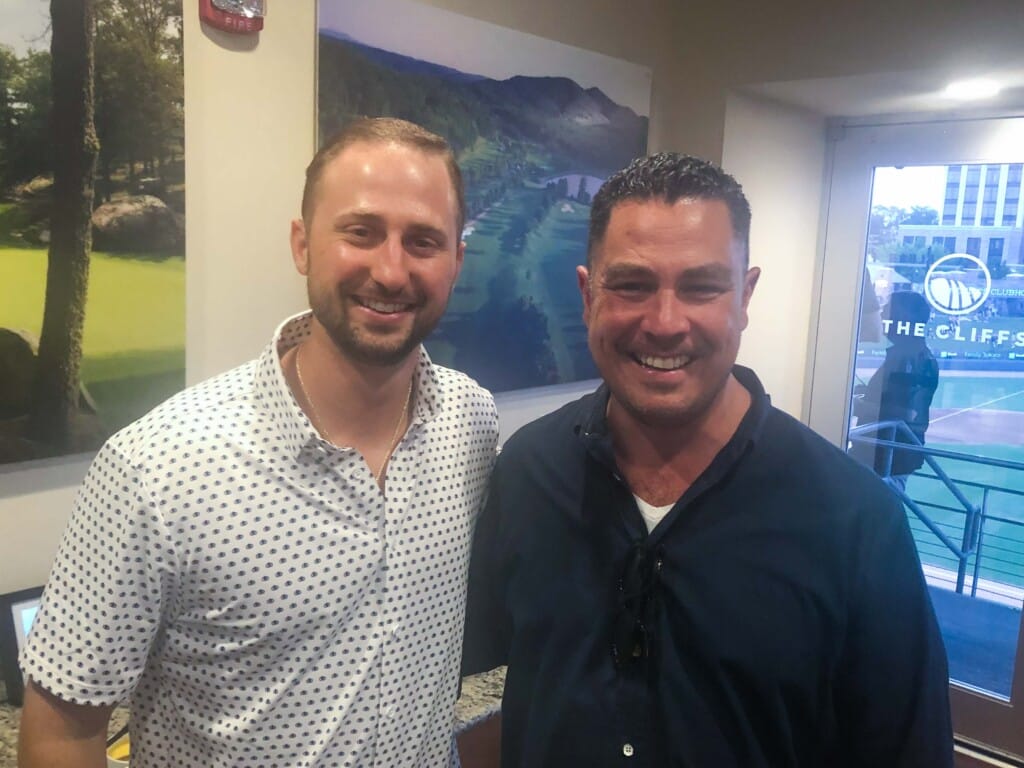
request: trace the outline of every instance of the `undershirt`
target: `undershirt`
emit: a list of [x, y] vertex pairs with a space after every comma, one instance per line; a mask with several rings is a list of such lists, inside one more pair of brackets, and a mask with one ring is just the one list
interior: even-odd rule
[[671, 503], [663, 506], [656, 506], [648, 503], [635, 494], [633, 494], [635, 500], [649, 532], [651, 532], [673, 507], [675, 503]]

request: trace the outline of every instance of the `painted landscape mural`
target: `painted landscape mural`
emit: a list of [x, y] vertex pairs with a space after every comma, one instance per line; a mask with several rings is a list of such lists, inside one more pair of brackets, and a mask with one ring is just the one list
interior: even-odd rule
[[[0, 465], [96, 450], [105, 438], [184, 386], [185, 323], [183, 65], [181, 0], [109, 0], [51, 4], [41, 0], [6, 0], [0, 4]], [[86, 85], [89, 59], [94, 69], [91, 89]], [[82, 23], [87, 12], [95, 23]]]
[[[454, 148], [465, 178], [468, 210], [465, 264], [444, 320], [426, 345], [434, 361], [461, 369], [494, 391], [506, 391], [597, 377], [587, 348], [574, 267], [584, 262], [590, 201], [605, 177], [646, 151], [650, 72], [638, 66], [402, 0], [323, 0], [320, 4], [318, 84], [318, 124], [321, 143], [355, 115], [394, 116], [414, 121], [446, 137]], [[619, 103], [598, 85], [604, 78], [637, 107]]]

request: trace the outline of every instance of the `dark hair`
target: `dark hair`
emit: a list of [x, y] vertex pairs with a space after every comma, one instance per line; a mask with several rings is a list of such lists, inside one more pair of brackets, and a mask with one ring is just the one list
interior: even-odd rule
[[410, 122], [396, 118], [378, 117], [359, 117], [346, 124], [340, 131], [327, 140], [315, 155], [306, 170], [301, 209], [303, 218], [308, 223], [313, 209], [316, 187], [326, 165], [351, 145], [359, 142], [380, 143], [395, 143], [420, 150], [425, 153], [440, 156], [447, 166], [457, 204], [457, 237], [461, 237], [466, 215], [463, 179], [452, 149], [444, 138]]
[[663, 152], [633, 160], [626, 168], [615, 173], [602, 186], [592, 199], [587, 254], [588, 267], [591, 262], [594, 249], [603, 240], [614, 208], [623, 201], [643, 201], [655, 199], [671, 204], [681, 199], [722, 200], [729, 209], [733, 233], [742, 245], [745, 259], [749, 256], [750, 207], [739, 183], [715, 164], [694, 156]]
[[924, 296], [910, 290], [893, 292], [890, 297], [886, 313], [889, 319], [895, 322], [907, 321], [915, 323], [925, 323], [930, 319], [931, 308]]

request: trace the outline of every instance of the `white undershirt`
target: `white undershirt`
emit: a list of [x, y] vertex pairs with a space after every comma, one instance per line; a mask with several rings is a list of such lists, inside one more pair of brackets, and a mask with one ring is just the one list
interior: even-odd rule
[[674, 505], [674, 503], [662, 506], [655, 506], [648, 503], [634, 493], [634, 498], [643, 517], [649, 532], [653, 531], [657, 524], [664, 518]]

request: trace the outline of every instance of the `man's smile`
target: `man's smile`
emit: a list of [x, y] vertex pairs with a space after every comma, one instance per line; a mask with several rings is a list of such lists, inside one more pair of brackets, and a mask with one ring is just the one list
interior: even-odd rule
[[687, 355], [666, 356], [644, 355], [633, 355], [634, 360], [644, 367], [650, 368], [662, 371], [672, 371], [680, 369], [686, 366], [693, 358]]
[[400, 303], [375, 299], [352, 297], [353, 301], [360, 306], [382, 314], [394, 314], [409, 311], [415, 306], [411, 303]]

